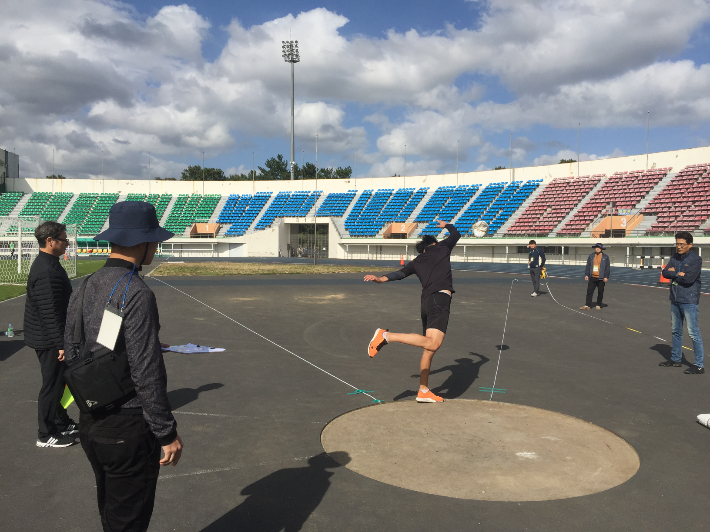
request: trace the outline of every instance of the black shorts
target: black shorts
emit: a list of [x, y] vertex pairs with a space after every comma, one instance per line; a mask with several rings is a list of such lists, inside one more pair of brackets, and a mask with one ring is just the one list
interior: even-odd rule
[[451, 296], [443, 292], [437, 292], [422, 299], [421, 306], [421, 315], [423, 327], [423, 334], [426, 335], [426, 329], [437, 329], [446, 334], [449, 319], [451, 300]]

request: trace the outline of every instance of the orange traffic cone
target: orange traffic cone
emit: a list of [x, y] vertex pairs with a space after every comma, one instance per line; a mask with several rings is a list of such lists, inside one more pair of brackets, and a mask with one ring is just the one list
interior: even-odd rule
[[660, 278], [658, 282], [660, 284], [670, 284], [671, 282], [671, 280], [666, 278], [662, 275], [663, 267], [664, 269], [665, 265], [662, 265], [661, 270]]
[[403, 255], [401, 255], [400, 265], [403, 266], [405, 265], [405, 261], [404, 260]]

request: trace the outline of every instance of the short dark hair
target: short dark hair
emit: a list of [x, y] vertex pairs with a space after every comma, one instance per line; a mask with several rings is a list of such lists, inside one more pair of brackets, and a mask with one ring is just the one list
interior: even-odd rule
[[431, 235], [425, 235], [420, 242], [416, 243], [416, 249], [419, 254], [423, 253], [426, 248], [433, 244], [437, 243], [437, 239]]
[[534, 240], [530, 240], [529, 242], [529, 246], [531, 244], [536, 244], [536, 241]]
[[691, 244], [693, 243], [693, 237], [691, 233], [686, 231], [682, 231], [675, 234], [675, 238], [676, 240], [681, 239], [686, 241], [686, 243]]
[[47, 238], [59, 239], [61, 233], [66, 231], [66, 225], [52, 221], [48, 221], [39, 225], [35, 230], [34, 234], [41, 248], [45, 248]]

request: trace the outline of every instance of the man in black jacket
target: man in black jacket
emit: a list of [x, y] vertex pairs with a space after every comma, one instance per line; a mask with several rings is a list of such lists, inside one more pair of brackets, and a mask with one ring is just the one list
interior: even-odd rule
[[32, 264], [28, 276], [24, 323], [24, 331], [25, 343], [36, 351], [40, 363], [42, 383], [38, 398], [38, 439], [36, 443], [37, 447], [66, 447], [74, 444], [78, 428], [76, 423], [70, 419], [60, 403], [64, 388], [64, 334], [67, 308], [72, 291], [72, 287], [65, 269], [59, 264], [59, 257], [64, 255], [69, 242], [65, 225], [50, 221], [42, 224], [36, 228], [35, 235], [40, 247], [40, 252]]
[[593, 247], [595, 252], [590, 254], [588, 258], [585, 270], [585, 278], [588, 282], [588, 285], [585, 305], [579, 308], [582, 310], [590, 310], [591, 308], [593, 295], [596, 288], [597, 294], [596, 310], [601, 310], [602, 303], [605, 285], [610, 275], [610, 258], [602, 251], [606, 248], [600, 243], [596, 243]]
[[534, 290], [531, 294], [532, 298], [539, 296], [540, 282], [542, 271], [546, 261], [545, 253], [542, 248], [537, 248], [535, 240], [530, 240], [528, 247], [530, 249], [529, 254], [528, 266], [529, 266], [531, 278]]
[[423, 335], [413, 334], [391, 333], [384, 329], [377, 329], [368, 347], [369, 356], [374, 357], [386, 343], [397, 342], [425, 349], [420, 364], [420, 385], [416, 400], [423, 403], [432, 403], [443, 402], [442, 398], [434, 394], [428, 387], [428, 378], [433, 357], [442, 344], [447, 330], [453, 289], [450, 255], [461, 235], [453, 224], [439, 221], [439, 229], [446, 228], [450, 234], [445, 240], [439, 242], [432, 236], [426, 235], [417, 245], [418, 256], [398, 271], [379, 277], [372, 275], [365, 276], [363, 281], [372, 281], [378, 283], [400, 280], [414, 274], [418, 277], [422, 285], [421, 316], [423, 327]]
[[[167, 396], [167, 375], [158, 335], [160, 324], [155, 295], [137, 273], [143, 265], [151, 264], [159, 243], [172, 237], [172, 233], [160, 227], [154, 206], [148, 203], [124, 201], [114, 204], [109, 211], [109, 229], [95, 236], [95, 240], [106, 240], [112, 243], [111, 254], [105, 265], [88, 279], [83, 304], [83, 321], [87, 350], [94, 352], [104, 347], [98, 340], [106, 310], [109, 306], [121, 316], [121, 324], [115, 335], [122, 335], [136, 396], [109, 413], [80, 414], [80, 442], [95, 474], [99, 510], [104, 531], [146, 531], [151, 520], [160, 465], [177, 464], [181, 456], [182, 444]], [[76, 320], [77, 291], [70, 301], [65, 338], [66, 349], [71, 353], [74, 324]], [[69, 357], [70, 368], [75, 359]], [[165, 457], [160, 458], [161, 446]]]

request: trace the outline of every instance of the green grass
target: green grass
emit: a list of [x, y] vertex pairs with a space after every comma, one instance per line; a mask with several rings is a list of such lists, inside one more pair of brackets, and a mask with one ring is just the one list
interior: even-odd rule
[[[103, 260], [79, 260], [77, 263], [77, 277], [88, 275], [98, 270], [106, 262]], [[0, 284], [0, 301], [2, 301], [23, 295], [26, 291], [26, 287], [23, 285]]]

